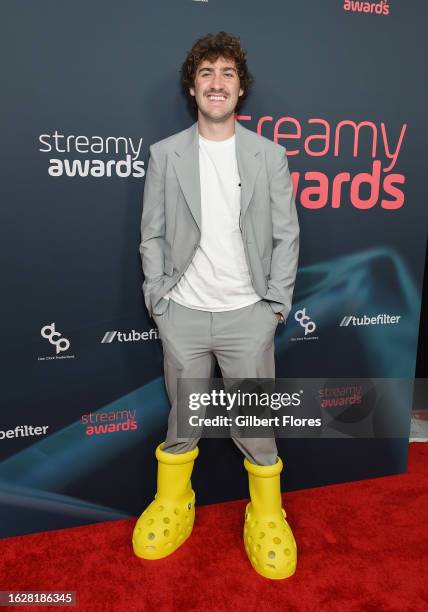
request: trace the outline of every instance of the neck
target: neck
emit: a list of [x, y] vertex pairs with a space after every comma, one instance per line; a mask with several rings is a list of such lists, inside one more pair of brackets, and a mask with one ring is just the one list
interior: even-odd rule
[[206, 139], [218, 141], [225, 140], [231, 137], [235, 134], [235, 117], [232, 113], [226, 120], [217, 122], [205, 117], [198, 111], [198, 132]]

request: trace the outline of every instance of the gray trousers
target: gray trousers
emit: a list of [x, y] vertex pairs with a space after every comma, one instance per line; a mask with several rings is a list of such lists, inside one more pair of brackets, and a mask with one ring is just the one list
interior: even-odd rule
[[[213, 377], [216, 358], [223, 378], [275, 378], [274, 338], [278, 320], [267, 301], [261, 300], [248, 306], [231, 311], [213, 312], [187, 308], [170, 299], [165, 313], [153, 316], [158, 328], [163, 347], [165, 383], [171, 407], [168, 420], [168, 430], [163, 449], [165, 452], [180, 453], [191, 451], [198, 444], [199, 436], [183, 440], [177, 437], [177, 378], [203, 378], [209, 380]], [[234, 442], [251, 463], [261, 465], [274, 465], [277, 460], [277, 449], [275, 438], [238, 438], [231, 435]]]

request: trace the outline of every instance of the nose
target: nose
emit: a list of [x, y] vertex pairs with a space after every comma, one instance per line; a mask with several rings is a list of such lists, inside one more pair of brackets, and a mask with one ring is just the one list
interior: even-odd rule
[[221, 72], [214, 72], [212, 80], [211, 85], [214, 89], [219, 90], [223, 88], [223, 76]]

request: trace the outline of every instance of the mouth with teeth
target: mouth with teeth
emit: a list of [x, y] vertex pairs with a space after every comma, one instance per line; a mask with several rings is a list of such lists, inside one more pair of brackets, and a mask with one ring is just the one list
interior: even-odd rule
[[220, 94], [216, 95], [215, 94], [211, 94], [207, 96], [209, 101], [214, 102], [222, 102], [226, 100], [226, 96]]

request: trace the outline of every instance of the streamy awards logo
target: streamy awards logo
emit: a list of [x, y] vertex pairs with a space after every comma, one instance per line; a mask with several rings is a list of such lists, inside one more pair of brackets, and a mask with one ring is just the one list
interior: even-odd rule
[[137, 430], [138, 426], [136, 414], [136, 410], [126, 409], [122, 410], [101, 410], [94, 413], [90, 412], [81, 416], [81, 423], [84, 427], [85, 435], [90, 436], [102, 435], [121, 432], [131, 432]]
[[390, 11], [389, 2], [385, 0], [381, 0], [376, 2], [372, 1], [372, 2], [357, 0], [345, 0], [343, 4], [343, 8], [345, 11], [379, 15], [388, 16]]
[[39, 151], [48, 156], [48, 164], [47, 169], [49, 176], [58, 177], [66, 176], [72, 178], [77, 177], [81, 178], [90, 177], [94, 178], [111, 177], [125, 178], [129, 177], [140, 178], [145, 176], [144, 161], [138, 159], [141, 153], [142, 137], [135, 142], [132, 137], [116, 136], [102, 136], [70, 135], [61, 134], [56, 130], [51, 134], [40, 134], [39, 139]]
[[[309, 210], [318, 210], [324, 208], [338, 209], [351, 206], [362, 211], [366, 211], [378, 207], [388, 211], [396, 211], [405, 205], [405, 195], [402, 187], [405, 183], [405, 176], [398, 169], [400, 156], [408, 123], [389, 125], [381, 120], [379, 125], [369, 120], [355, 121], [351, 119], [342, 119], [334, 123], [320, 117], [311, 117], [305, 121], [289, 116], [276, 119], [272, 116], [260, 116], [257, 121], [254, 131], [285, 147], [288, 160], [295, 156], [306, 155], [308, 159], [305, 165], [310, 164], [310, 158], [337, 158], [337, 167], [339, 171], [334, 175], [315, 169], [309, 169], [303, 172], [295, 171], [290, 172], [293, 185], [293, 194], [297, 203]], [[244, 123], [253, 119], [250, 115], [236, 117]], [[352, 167], [354, 160], [359, 160], [354, 172]], [[366, 168], [362, 172], [362, 161]], [[348, 170], [344, 164], [350, 164]]]

